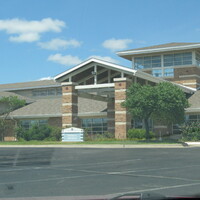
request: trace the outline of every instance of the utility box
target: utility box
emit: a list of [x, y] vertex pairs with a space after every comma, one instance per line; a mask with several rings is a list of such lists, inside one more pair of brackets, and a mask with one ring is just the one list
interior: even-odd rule
[[69, 127], [71, 128], [66, 128], [62, 130], [62, 142], [83, 142], [83, 140], [84, 130], [79, 128], [73, 127]]

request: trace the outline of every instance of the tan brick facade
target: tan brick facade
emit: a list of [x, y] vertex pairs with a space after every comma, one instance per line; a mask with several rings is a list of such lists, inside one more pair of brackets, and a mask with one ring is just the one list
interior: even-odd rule
[[48, 124], [51, 126], [62, 127], [62, 118], [60, 117], [52, 117], [48, 119]]
[[71, 127], [72, 126], [77, 127], [78, 125], [78, 115], [78, 103], [77, 105], [78, 99], [77, 91], [75, 88], [76, 84], [72, 82], [65, 82], [63, 83], [62, 84], [62, 126], [63, 128], [67, 127]]
[[129, 79], [125, 78], [116, 78], [115, 80], [114, 78], [115, 86], [115, 138], [118, 139], [126, 139], [127, 132], [131, 127], [131, 118], [127, 111], [127, 109], [122, 107], [121, 104], [126, 98], [126, 91], [129, 86], [130, 86], [131, 82]]

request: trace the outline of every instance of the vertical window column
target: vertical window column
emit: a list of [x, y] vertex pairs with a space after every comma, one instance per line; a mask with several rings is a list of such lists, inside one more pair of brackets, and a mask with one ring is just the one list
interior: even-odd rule
[[107, 104], [107, 118], [108, 132], [113, 133], [115, 132], [115, 113], [114, 104], [114, 100], [112, 99], [110, 99]]
[[62, 84], [62, 126], [63, 128], [68, 127], [77, 127], [78, 123], [78, 98], [77, 91], [75, 88], [75, 86], [78, 84], [71, 82], [65, 82], [63, 83]]

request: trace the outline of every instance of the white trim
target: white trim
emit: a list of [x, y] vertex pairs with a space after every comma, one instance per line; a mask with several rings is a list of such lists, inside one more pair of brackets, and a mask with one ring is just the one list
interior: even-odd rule
[[116, 54], [119, 56], [132, 55], [143, 54], [147, 53], [162, 52], [169, 51], [178, 50], [182, 50], [194, 48], [200, 48], [200, 43], [198, 44], [193, 44], [178, 46], [171, 47], [167, 47], [153, 48], [153, 47], [150, 49], [144, 49], [136, 50], [132, 50], [117, 52]]
[[127, 114], [127, 111], [115, 111], [115, 114]]
[[77, 93], [74, 93], [71, 92], [67, 93], [62, 93], [63, 97], [64, 96], [72, 95], [77, 96]]
[[128, 90], [126, 89], [115, 89], [115, 92], [126, 92]]
[[79, 115], [72, 113], [64, 113], [63, 112], [62, 117], [70, 116], [77, 117]]
[[62, 106], [78, 106], [78, 103], [62, 103]]
[[114, 83], [107, 83], [103, 84], [91, 85], [81, 85], [75, 86], [75, 89], [79, 89], [77, 90], [84, 89], [91, 89], [95, 88], [93, 89], [100, 88], [104, 88], [113, 87], [114, 89]]
[[126, 100], [115, 100], [115, 103], [121, 103], [125, 101]]
[[75, 82], [63, 82], [62, 81], [61, 86], [76, 86], [78, 84]]
[[112, 63], [98, 59], [94, 58], [90, 58], [90, 59], [85, 61], [74, 67], [54, 77], [55, 80], [60, 78], [82, 67], [83, 67], [83, 66], [91, 63], [94, 62], [98, 64], [105, 65], [105, 67], [107, 67], [113, 69], [123, 70], [125, 72], [133, 73], [133, 74], [137, 71], [117, 64]]
[[131, 125], [131, 122], [115, 122], [116, 125]]
[[122, 77], [124, 78], [114, 78], [114, 82], [125, 82], [128, 81], [126, 82], [130, 81], [131, 83], [131, 80], [130, 79], [125, 77], [126, 78]]

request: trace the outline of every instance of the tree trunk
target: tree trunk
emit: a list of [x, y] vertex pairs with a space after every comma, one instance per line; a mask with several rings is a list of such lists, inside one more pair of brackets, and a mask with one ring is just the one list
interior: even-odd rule
[[149, 128], [148, 118], [145, 118], [144, 121], [146, 133], [146, 140], [149, 140], [150, 139]]

